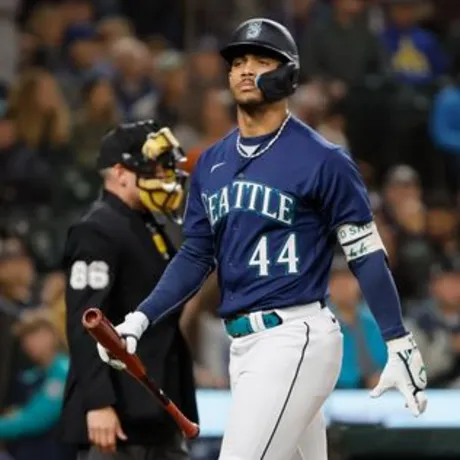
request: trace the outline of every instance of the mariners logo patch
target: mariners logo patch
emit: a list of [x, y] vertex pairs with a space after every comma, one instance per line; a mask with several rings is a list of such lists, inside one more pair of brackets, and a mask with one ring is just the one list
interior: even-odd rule
[[260, 34], [262, 29], [262, 23], [260, 22], [254, 22], [249, 25], [246, 35], [246, 38], [251, 39], [257, 38]]

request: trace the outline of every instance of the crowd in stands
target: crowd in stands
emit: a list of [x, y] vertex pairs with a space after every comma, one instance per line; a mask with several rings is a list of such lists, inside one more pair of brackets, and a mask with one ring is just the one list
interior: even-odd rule
[[[347, 0], [231, 1], [199, 0], [194, 2], [167, 0], [1, 0], [0, 5], [0, 44], [0, 76], [0, 415], [0, 443], [50, 429], [56, 420], [56, 410], [15, 432], [7, 418], [28, 416], [45, 402], [51, 409], [62, 395], [62, 378], [66, 363], [64, 317], [64, 278], [60, 269], [60, 257], [68, 226], [98, 194], [101, 184], [94, 164], [101, 136], [118, 122], [154, 118], [173, 130], [189, 156], [185, 167], [190, 173], [201, 152], [235, 126], [235, 109], [226, 85], [226, 69], [218, 50], [233, 26], [246, 17], [263, 16], [278, 20], [290, 28], [298, 43], [301, 62], [301, 81], [290, 103], [292, 112], [332, 142], [342, 145], [357, 162], [368, 187], [376, 219], [401, 298], [406, 323], [414, 333], [426, 362], [430, 388], [460, 388], [460, 21], [454, 20], [460, 8], [455, 2], [415, 0]], [[375, 384], [386, 359], [386, 348], [354, 278], [338, 253], [332, 269], [330, 304], [341, 320], [346, 348], [338, 388], [368, 388]], [[214, 312], [203, 312], [196, 325], [197, 379], [200, 386], [227, 388], [227, 338]]]

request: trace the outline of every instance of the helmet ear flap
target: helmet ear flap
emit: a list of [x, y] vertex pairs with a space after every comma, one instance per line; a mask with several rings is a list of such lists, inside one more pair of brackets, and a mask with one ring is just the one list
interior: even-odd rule
[[261, 91], [266, 101], [270, 102], [274, 102], [293, 94], [297, 87], [299, 76], [299, 67], [293, 62], [288, 62], [275, 69], [275, 70], [258, 75], [256, 79], [256, 85]]

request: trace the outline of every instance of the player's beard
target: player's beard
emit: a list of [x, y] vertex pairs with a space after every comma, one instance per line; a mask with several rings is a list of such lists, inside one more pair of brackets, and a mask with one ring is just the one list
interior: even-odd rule
[[263, 95], [259, 92], [259, 94], [255, 94], [248, 97], [243, 97], [233, 94], [235, 103], [239, 109], [251, 115], [265, 110], [268, 105], [268, 103], [263, 99]]

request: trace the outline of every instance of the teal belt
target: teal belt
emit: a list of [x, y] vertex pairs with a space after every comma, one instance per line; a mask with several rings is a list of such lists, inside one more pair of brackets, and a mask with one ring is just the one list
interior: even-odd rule
[[[225, 327], [228, 334], [232, 337], [236, 338], [245, 336], [256, 332], [252, 326], [249, 318], [249, 314], [244, 315], [225, 320]], [[275, 312], [268, 313], [263, 313], [262, 316], [263, 323], [266, 329], [272, 328], [282, 324], [282, 320], [279, 315]]]

